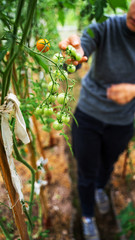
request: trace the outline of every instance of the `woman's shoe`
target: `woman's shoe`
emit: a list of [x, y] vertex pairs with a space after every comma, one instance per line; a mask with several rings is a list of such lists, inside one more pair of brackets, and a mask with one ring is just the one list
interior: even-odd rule
[[93, 217], [89, 218], [87, 217], [83, 217], [82, 219], [83, 229], [83, 233], [86, 240], [100, 240], [99, 233], [95, 222], [95, 218]]

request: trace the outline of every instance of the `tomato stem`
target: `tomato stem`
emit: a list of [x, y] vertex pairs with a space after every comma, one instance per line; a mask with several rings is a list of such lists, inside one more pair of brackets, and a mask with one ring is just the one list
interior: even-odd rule
[[5, 76], [3, 76], [2, 85], [2, 99], [1, 101], [3, 105], [4, 99], [4, 98], [6, 95], [9, 88], [11, 72], [12, 65], [17, 55], [15, 54], [14, 56], [15, 43], [16, 39], [17, 31], [19, 24], [20, 20], [19, 22], [21, 15], [21, 13], [24, 3], [25, 0], [20, 0], [18, 4], [16, 17], [14, 25], [13, 34], [14, 38], [13, 36], [12, 42], [11, 49], [9, 57], [9, 62], [5, 71], [3, 75]]
[[27, 15], [28, 13], [27, 21], [26, 21], [24, 29], [22, 38], [20, 43], [21, 47], [25, 41], [26, 37], [32, 21], [35, 8], [36, 8], [37, 0], [32, 0], [34, 1], [30, 0], [29, 1], [29, 3], [27, 9]]
[[[3, 75], [2, 86], [2, 95], [1, 104], [5, 103], [4, 102], [4, 99], [7, 94], [9, 88], [10, 82], [11, 71], [12, 65], [15, 59], [18, 55], [26, 38], [33, 16], [35, 7], [36, 7], [37, 0], [32, 0], [34, 1], [29, 0], [29, 3], [27, 9], [28, 15], [27, 20], [25, 24], [23, 35], [20, 44], [19, 42], [19, 46], [15, 53], [14, 54], [15, 45], [14, 47], [15, 40], [12, 43], [10, 55], [10, 59], [7, 66], [5, 71]], [[24, 3], [24, 0], [20, 0], [19, 5], [18, 3], [18, 8], [17, 12], [16, 19], [14, 26], [14, 30], [13, 32], [15, 35], [16, 37], [17, 30], [19, 23], [20, 14]], [[15, 39], [17, 38], [13, 38]]]
[[5, 229], [4, 225], [1, 219], [0, 220], [0, 226], [6, 238], [6, 239], [11, 240], [12, 240], [8, 232], [7, 233], [7, 229]]
[[29, 208], [29, 216], [31, 220], [32, 212], [32, 204], [34, 195], [34, 191], [35, 175], [35, 170], [22, 158], [18, 150], [16, 142], [15, 136], [13, 133], [13, 141], [14, 151], [18, 161], [19, 161], [25, 165], [31, 172], [32, 177], [31, 184], [31, 191], [30, 195]]

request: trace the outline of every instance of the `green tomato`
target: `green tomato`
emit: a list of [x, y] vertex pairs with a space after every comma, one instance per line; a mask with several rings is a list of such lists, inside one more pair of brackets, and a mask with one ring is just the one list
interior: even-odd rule
[[57, 98], [57, 100], [59, 104], [63, 104], [68, 102], [69, 98], [67, 95], [65, 98], [65, 93], [60, 93]]
[[63, 57], [61, 53], [55, 53], [52, 59], [55, 63], [59, 63], [57, 62], [62, 63], [63, 61]]
[[43, 109], [39, 107], [37, 107], [35, 111], [35, 113], [38, 117], [39, 116], [43, 114]]
[[69, 50], [70, 51], [75, 49], [72, 45], [68, 45], [66, 49], [67, 50]]
[[[61, 79], [64, 80], [68, 78], [68, 74], [67, 71], [63, 70], [60, 76]], [[63, 73], [63, 74], [62, 75], [62, 73]]]
[[56, 119], [53, 123], [53, 127], [54, 129], [59, 131], [60, 130], [63, 128], [63, 124], [61, 123], [57, 120]]
[[72, 64], [69, 64], [67, 67], [68, 72], [73, 73], [76, 71], [76, 67]]
[[49, 132], [51, 131], [51, 127], [47, 125], [44, 125], [42, 128], [44, 131]]
[[66, 51], [68, 52], [66, 53], [74, 57], [76, 56], [76, 50], [72, 45], [68, 45]]
[[62, 115], [62, 122], [64, 123], [68, 123], [70, 120], [70, 116], [68, 115]]
[[58, 53], [54, 54], [54, 56], [52, 58], [52, 60], [56, 63], [60, 62], [59, 61], [59, 54]]
[[48, 85], [48, 90], [52, 93], [54, 93], [58, 91], [59, 85], [59, 84], [51, 81]]
[[56, 99], [56, 95], [52, 94], [48, 92], [46, 95], [46, 98], [49, 103], [54, 103]]
[[31, 111], [33, 110], [33, 105], [31, 104], [27, 104], [27, 109]]
[[74, 47], [71, 51], [71, 57], [72, 55], [75, 59], [76, 55], [76, 49]]
[[61, 73], [58, 69], [54, 71], [53, 74], [54, 78], [59, 78], [61, 75]]
[[80, 61], [82, 57], [79, 53], [76, 53], [75, 59], [78, 61]]
[[0, 40], [4, 35], [4, 26], [2, 21], [0, 19]]
[[56, 115], [58, 120], [61, 120], [62, 118], [63, 113], [60, 111], [59, 112], [58, 111]]
[[45, 89], [47, 88], [47, 83], [46, 82], [42, 82], [41, 84], [42, 88], [46, 88]]
[[53, 113], [53, 108], [49, 107], [45, 107], [43, 110], [45, 116], [48, 117], [52, 115]]
[[41, 91], [41, 87], [39, 86], [35, 86], [34, 89], [35, 92], [37, 92]]

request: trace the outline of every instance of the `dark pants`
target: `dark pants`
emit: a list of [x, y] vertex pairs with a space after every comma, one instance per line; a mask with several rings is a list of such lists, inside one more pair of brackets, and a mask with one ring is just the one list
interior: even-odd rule
[[81, 205], [82, 211], [82, 215], [89, 217], [94, 216], [94, 202], [95, 188], [104, 188], [107, 183], [112, 172], [114, 163], [117, 161], [118, 157], [126, 148], [129, 141], [133, 135], [133, 124], [127, 125], [126, 126], [106, 124], [94, 118], [89, 116], [81, 111], [77, 108], [75, 112], [75, 118], [77, 119], [79, 126], [76, 125], [75, 121], [73, 121], [72, 128], [72, 144], [74, 154], [78, 164], [78, 187]]

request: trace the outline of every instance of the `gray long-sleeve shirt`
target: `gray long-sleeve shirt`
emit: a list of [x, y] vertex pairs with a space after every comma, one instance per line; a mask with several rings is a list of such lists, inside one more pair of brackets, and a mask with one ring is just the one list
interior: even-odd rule
[[122, 16], [118, 16], [112, 17], [108, 19], [104, 22], [100, 24], [96, 23], [87, 26], [92, 29], [94, 33], [94, 38], [91, 38], [86, 29], [83, 34], [81, 40], [81, 44], [84, 50], [85, 55], [88, 57], [92, 54], [92, 62], [90, 70], [82, 80], [82, 86], [79, 99], [78, 106], [80, 110], [87, 114], [96, 118], [97, 119], [110, 124], [126, 125], [131, 123], [133, 121], [135, 108], [135, 99], [128, 103], [123, 105], [118, 104], [111, 100], [107, 98], [106, 94], [107, 90], [112, 84], [127, 83], [131, 83], [135, 84], [135, 33], [129, 30], [126, 25], [126, 15]]

